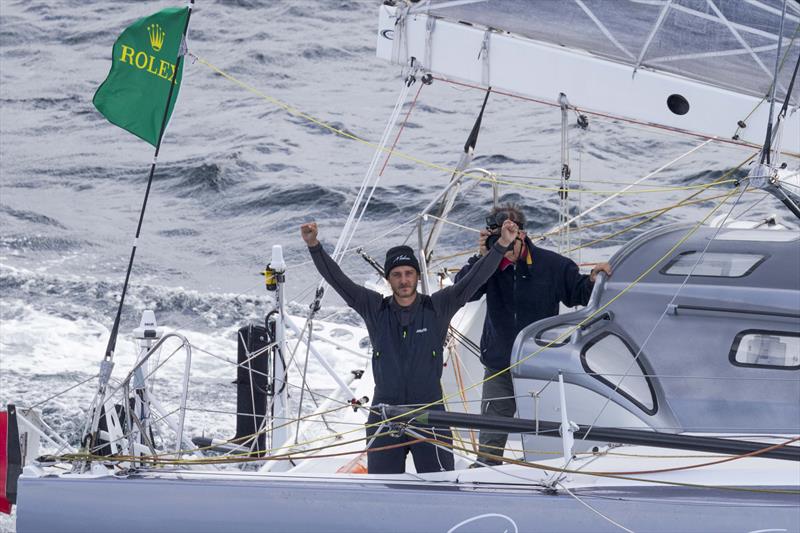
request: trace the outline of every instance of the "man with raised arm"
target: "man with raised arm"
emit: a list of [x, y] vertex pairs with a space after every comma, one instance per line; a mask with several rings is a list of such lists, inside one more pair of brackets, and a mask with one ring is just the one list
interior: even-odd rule
[[[611, 266], [607, 263], [598, 263], [588, 275], [582, 275], [573, 261], [554, 252], [536, 247], [524, 232], [525, 218], [519, 206], [511, 204], [494, 208], [486, 219], [486, 229], [482, 230], [479, 239], [479, 254], [471, 258], [455, 277], [456, 283], [471, 275], [473, 269], [482, 262], [492, 242], [497, 239], [501, 228], [511, 219], [520, 231], [499, 265], [488, 280], [470, 298], [473, 302], [486, 294], [486, 313], [480, 344], [481, 360], [485, 368], [485, 380], [482, 390], [481, 413], [487, 415], [513, 417], [516, 411], [515, 393], [509, 368], [511, 353], [516, 337], [523, 328], [541, 319], [558, 315], [560, 302], [569, 307], [587, 304], [592, 292], [596, 276], [601, 271], [611, 276]], [[507, 439], [507, 433], [480, 430], [479, 439], [480, 444], [478, 462], [472, 466], [500, 465]]]
[[[443, 365], [443, 348], [451, 318], [487, 280], [496, 270], [509, 246], [517, 237], [518, 227], [509, 219], [499, 230], [499, 239], [472, 268], [470, 273], [453, 285], [430, 295], [416, 292], [421, 269], [413, 251], [409, 246], [397, 246], [387, 250], [384, 271], [393, 295], [385, 297], [350, 280], [323, 248], [317, 237], [317, 224], [312, 222], [301, 225], [301, 235], [308, 246], [315, 266], [326, 281], [365, 321], [373, 349], [372, 364], [375, 386], [372, 405], [384, 404], [417, 406], [431, 404], [430, 408], [443, 410], [441, 380]], [[398, 438], [379, 434], [368, 447], [382, 449], [368, 453], [368, 473], [405, 473], [406, 454], [411, 451], [417, 473], [454, 470], [453, 454], [427, 442], [397, 445], [417, 439], [408, 435]], [[449, 428], [425, 427], [422, 432], [428, 437], [450, 444], [452, 437]], [[368, 440], [374, 435], [381, 419], [380, 414], [374, 411], [369, 416], [366, 429]]]

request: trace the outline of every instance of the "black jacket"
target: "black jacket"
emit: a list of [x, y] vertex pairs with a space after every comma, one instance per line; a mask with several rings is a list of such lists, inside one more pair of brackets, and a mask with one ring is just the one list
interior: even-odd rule
[[482, 286], [497, 268], [505, 251], [498, 242], [486, 257], [472, 265], [472, 272], [461, 277], [457, 283], [429, 295], [419, 294], [413, 304], [404, 308], [399, 306], [392, 297], [385, 297], [350, 280], [320, 245], [309, 248], [314, 263], [323, 277], [348, 305], [358, 312], [366, 323], [373, 349], [372, 367], [375, 381], [375, 390], [372, 403], [419, 404], [435, 402], [442, 398], [440, 381], [443, 365], [443, 348], [451, 318], [468, 300], [475, 290]]
[[[510, 364], [511, 351], [517, 334], [525, 327], [533, 322], [559, 314], [559, 301], [570, 307], [587, 304], [594, 286], [587, 275], [582, 275], [573, 261], [554, 252], [536, 247], [526, 237], [526, 242], [532, 260], [530, 265], [524, 258], [500, 272], [499, 267], [484, 285], [473, 294], [471, 301], [477, 300], [486, 295], [486, 316], [480, 343], [481, 359], [485, 366], [497, 370], [507, 368]], [[455, 275], [456, 282], [469, 273], [478, 259], [474, 257]]]

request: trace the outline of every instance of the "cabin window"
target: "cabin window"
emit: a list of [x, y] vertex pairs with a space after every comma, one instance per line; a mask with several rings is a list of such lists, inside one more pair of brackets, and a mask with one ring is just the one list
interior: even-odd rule
[[684, 275], [721, 277], [742, 277], [751, 273], [759, 264], [763, 262], [766, 256], [757, 254], [713, 252], [707, 252], [700, 257], [700, 252], [691, 251], [680, 254], [661, 270], [662, 275]]
[[[543, 346], [557, 347], [565, 345], [569, 343], [571, 336], [571, 330], [575, 329], [576, 325], [574, 324], [562, 324], [543, 330], [537, 333], [534, 340], [538, 345]], [[559, 339], [557, 343], [555, 339]]]
[[617, 391], [637, 405], [648, 414], [653, 414], [657, 411], [654, 392], [640, 361], [635, 359], [635, 352], [619, 336], [607, 333], [586, 344], [581, 355], [581, 359], [584, 369], [594, 377], [613, 389], [617, 387]]
[[740, 333], [735, 337], [730, 353], [730, 361], [737, 366], [794, 370], [800, 369], [800, 333], [760, 330], [748, 330]]

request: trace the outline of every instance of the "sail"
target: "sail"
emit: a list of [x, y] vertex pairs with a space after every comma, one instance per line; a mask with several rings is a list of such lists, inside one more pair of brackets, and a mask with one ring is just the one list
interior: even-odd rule
[[[784, 5], [783, 0], [568, 0], [558, 2], [521, 0], [431, 0], [414, 5], [395, 28], [390, 13], [384, 7], [388, 30], [379, 35], [378, 55], [402, 63], [411, 55], [434, 73], [499, 88], [555, 102], [559, 92], [564, 92], [575, 106], [714, 137], [762, 144], [769, 111], [769, 101], [779, 44], [781, 49], [775, 103], [784, 102], [800, 52], [800, 3], [790, 0]], [[785, 127], [784, 148], [791, 152], [800, 152], [800, 90], [790, 94], [790, 115]]]

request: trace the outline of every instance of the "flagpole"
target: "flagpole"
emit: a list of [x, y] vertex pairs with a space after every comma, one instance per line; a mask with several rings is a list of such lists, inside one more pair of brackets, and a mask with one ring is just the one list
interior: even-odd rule
[[195, 0], [189, 0], [187, 5], [188, 11], [181, 39], [181, 43], [175, 65], [175, 73], [172, 77], [149, 175], [127, 268], [118, 308], [100, 368], [98, 388], [90, 410], [91, 415], [84, 430], [84, 443], [89, 453], [96, 442], [97, 430], [107, 387], [113, 367], [113, 360], [122, 312], [139, 239], [159, 153], [169, 114], [170, 105], [183, 58], [185, 54], [185, 41]]

